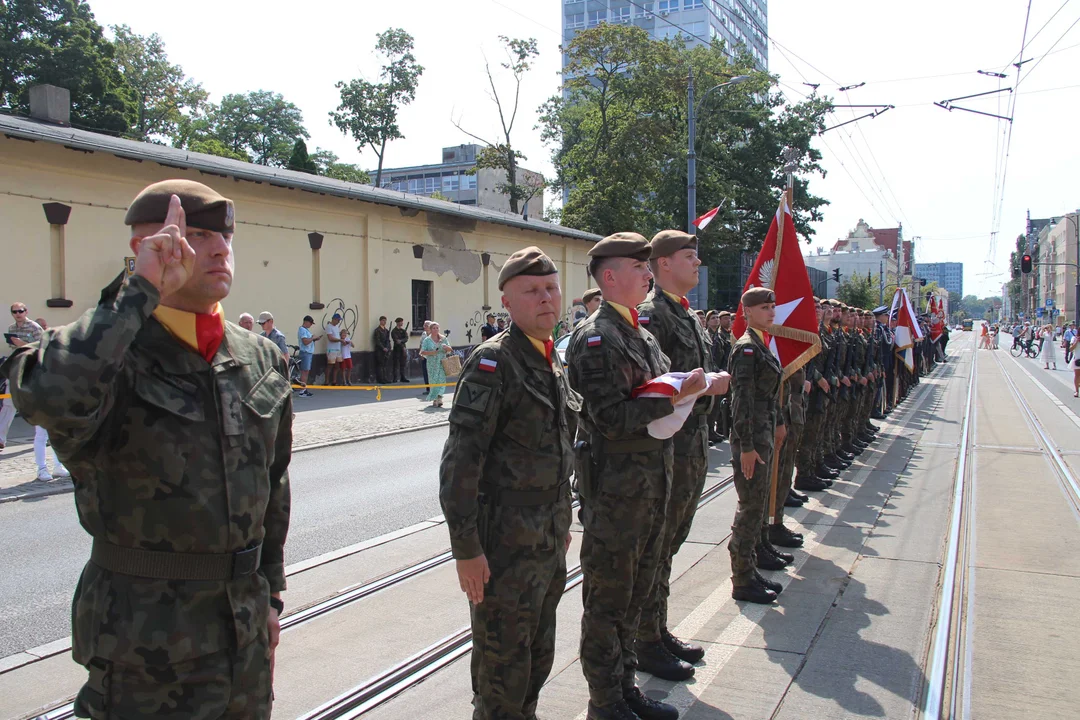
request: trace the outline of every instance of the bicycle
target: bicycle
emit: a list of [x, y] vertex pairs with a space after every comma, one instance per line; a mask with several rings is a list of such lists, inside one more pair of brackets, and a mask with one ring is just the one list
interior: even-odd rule
[[1012, 348], [1010, 350], [1012, 356], [1018, 358], [1026, 355], [1029, 358], [1033, 359], [1038, 357], [1041, 346], [1036, 344], [1036, 340], [1025, 340], [1018, 338], [1014, 340]]
[[288, 363], [288, 373], [291, 384], [296, 385], [300, 384], [301, 363], [299, 346], [287, 344], [291, 351]]

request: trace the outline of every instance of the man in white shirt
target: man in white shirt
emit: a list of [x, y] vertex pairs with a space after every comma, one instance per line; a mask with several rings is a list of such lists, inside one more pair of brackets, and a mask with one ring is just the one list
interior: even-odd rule
[[334, 313], [330, 322], [325, 328], [325, 332], [327, 340], [327, 384], [330, 385], [338, 384], [338, 380], [340, 373], [341, 349], [341, 344], [340, 325], [342, 318], [340, 314]]

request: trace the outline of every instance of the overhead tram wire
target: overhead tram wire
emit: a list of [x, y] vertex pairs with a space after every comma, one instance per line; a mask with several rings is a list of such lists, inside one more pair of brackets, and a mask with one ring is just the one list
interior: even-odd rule
[[[1039, 66], [1045, 58], [1052, 53], [1048, 52], [1039, 58], [1037, 62], [1024, 74], [1022, 78], [1018, 78], [1016, 85], [1017, 87], [1031, 75]], [[1054, 43], [1051, 47], [1051, 52], [1053, 49], [1080, 21], [1080, 17], [1078, 17]]]
[[[1039, 29], [1032, 36], [1030, 40], [1032, 43], [1037, 39], [1040, 34], [1069, 3], [1072, 0], [1065, 0], [1062, 4]], [[1003, 67], [1002, 72], [1003, 72], [1019, 60], [1021, 60], [1022, 50], [1021, 53], [1015, 56]]]

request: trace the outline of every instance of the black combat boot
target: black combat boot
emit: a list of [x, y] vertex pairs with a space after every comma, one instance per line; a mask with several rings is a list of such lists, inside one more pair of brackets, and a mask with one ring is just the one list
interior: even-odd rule
[[823, 464], [819, 466], [815, 472], [817, 478], [823, 481], [830, 481], [836, 479], [839, 475], [839, 471], [823, 463]]
[[841, 460], [837, 454], [833, 453], [824, 458], [823, 463], [828, 469], [838, 472], [846, 468], [843, 460]]
[[758, 568], [765, 570], [783, 570], [786, 566], [782, 559], [773, 554], [764, 543], [759, 543], [756, 547], [756, 564]]
[[[866, 428], [871, 434], [876, 434], [880, 431], [880, 427], [875, 425], [868, 420], [866, 424]], [[881, 419], [880, 417], [875, 419]], [[873, 415], [870, 416], [873, 417]]]
[[802, 547], [804, 543], [804, 538], [802, 534], [794, 532], [781, 523], [770, 526], [769, 531], [769, 542], [776, 546], [793, 548]]
[[876, 437], [868, 432], [858, 435], [858, 440], [864, 444], [868, 446], [872, 443], [876, 441]]
[[643, 720], [677, 720], [679, 715], [678, 710], [673, 706], [650, 698], [641, 692], [640, 688], [636, 686], [632, 690], [626, 691], [623, 696], [626, 704], [637, 717]]
[[625, 700], [621, 700], [611, 705], [601, 706], [594, 705], [590, 700], [588, 705], [587, 720], [639, 720], [639, 716], [632, 711]]
[[789, 493], [784, 500], [784, 506], [790, 508], [796, 508], [804, 506], [805, 501], [797, 498]]
[[800, 490], [815, 492], [822, 491], [828, 487], [823, 481], [811, 476], [798, 476], [794, 483], [794, 487]]
[[755, 570], [754, 580], [760, 585], [778, 595], [782, 593], [783, 587], [779, 582], [773, 581], [766, 578], [756, 571]]
[[643, 642], [639, 640], [636, 644], [636, 652], [638, 663], [637, 668], [659, 678], [672, 681], [682, 681], [691, 678], [694, 674], [694, 667], [675, 656], [669, 651], [661, 641], [649, 642]]
[[850, 466], [854, 459], [854, 455], [843, 448], [837, 450], [836, 455], [845, 464], [845, 468]]
[[794, 489], [789, 489], [789, 495], [797, 499], [802, 502], [807, 502], [810, 497], [802, 493], [801, 493]]
[[667, 628], [662, 628], [661, 633], [661, 641], [671, 654], [677, 658], [691, 664], [698, 662], [704, 657], [705, 651], [702, 646], [682, 640], [673, 636]]
[[770, 604], [777, 599], [777, 594], [771, 590], [760, 584], [753, 578], [750, 582], [744, 585], [733, 585], [732, 598], [738, 601], [745, 601], [760, 604]]

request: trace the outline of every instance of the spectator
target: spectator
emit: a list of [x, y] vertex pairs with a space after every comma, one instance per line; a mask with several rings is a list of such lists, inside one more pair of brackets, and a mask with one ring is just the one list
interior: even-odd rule
[[1075, 321], [1069, 323], [1063, 335], [1063, 348], [1065, 352], [1065, 363], [1068, 364], [1072, 362], [1073, 354], [1073, 342], [1077, 336], [1077, 330]]
[[420, 354], [426, 358], [427, 374], [431, 384], [436, 385], [429, 390], [427, 399], [432, 401], [432, 407], [443, 407], [443, 396], [446, 388], [441, 386], [446, 382], [446, 375], [441, 362], [448, 353], [452, 352], [452, 348], [440, 333], [439, 323], [432, 322], [430, 326], [430, 334], [425, 337], [421, 345]]
[[15, 322], [9, 326], [6, 335], [7, 344], [13, 348], [17, 348], [40, 340], [43, 329], [39, 324], [28, 318], [28, 310], [25, 304], [16, 302], [11, 307], [11, 313]]
[[495, 323], [495, 315], [489, 312], [486, 316], [486, 323], [481, 328], [481, 337], [484, 342], [494, 336], [499, 331]]
[[373, 332], [373, 357], [377, 384], [385, 384], [391, 381], [387, 379], [392, 348], [391, 339], [391, 333], [387, 325], [387, 316], [380, 316], [378, 325]]
[[351, 375], [353, 364], [351, 355], [353, 342], [349, 337], [348, 329], [341, 328], [341, 360], [340, 365], [343, 385], [351, 385]]
[[[423, 346], [423, 342], [429, 335], [432, 322], [426, 320], [423, 324], [423, 333], [420, 339], [420, 345]], [[425, 359], [421, 364], [423, 374], [424, 384], [426, 385], [430, 384], [430, 380], [428, 370], [428, 365]], [[426, 389], [421, 393], [421, 397], [426, 396], [428, 391]]]
[[322, 336], [314, 336], [309, 329], [314, 325], [314, 319], [309, 315], [303, 318], [302, 324], [298, 330], [300, 365], [300, 385], [304, 388], [297, 396], [302, 397], [312, 397], [313, 395], [307, 388], [307, 381], [312, 365], [314, 350], [314, 345]]
[[262, 330], [262, 335], [272, 341], [279, 349], [283, 355], [287, 366], [290, 359], [290, 352], [284, 334], [275, 328], [273, 315], [268, 311], [262, 311], [258, 318], [258, 323]]
[[327, 385], [333, 385], [338, 384], [337, 379], [340, 371], [341, 349], [340, 325], [342, 318], [340, 314], [334, 313], [330, 322], [325, 328], [327, 343]]
[[254, 331], [255, 319], [250, 313], [245, 312], [240, 315], [238, 321], [238, 325], [249, 331]]
[[497, 319], [497, 332], [503, 332], [506, 328], [505, 320], [502, 318]]
[[42, 331], [49, 329], [47, 323], [44, 318], [38, 318], [34, 321], [41, 327]]

